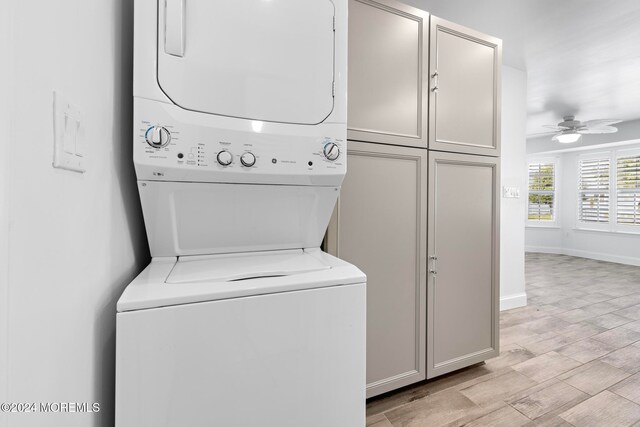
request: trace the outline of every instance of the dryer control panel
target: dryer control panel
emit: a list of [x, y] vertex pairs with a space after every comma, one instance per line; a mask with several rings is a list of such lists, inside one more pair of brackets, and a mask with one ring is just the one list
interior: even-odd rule
[[346, 139], [345, 124], [325, 123], [315, 125], [297, 125], [255, 121], [190, 112], [175, 106], [142, 99], [135, 99], [134, 157], [138, 179], [177, 181], [217, 182], [276, 183], [298, 185], [340, 185], [346, 170]]

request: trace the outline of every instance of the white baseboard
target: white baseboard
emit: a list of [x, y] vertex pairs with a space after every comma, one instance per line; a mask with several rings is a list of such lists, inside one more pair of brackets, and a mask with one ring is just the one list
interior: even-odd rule
[[627, 256], [615, 255], [586, 251], [571, 249], [564, 249], [563, 253], [567, 255], [598, 260], [603, 261], [624, 264], [629, 265], [640, 266], [640, 259], [635, 257], [629, 257]]
[[636, 266], [640, 266], [640, 258], [617, 255], [587, 251], [568, 248], [546, 247], [539, 247], [527, 246], [525, 249], [526, 252], [533, 252], [542, 253], [559, 254], [585, 258], [609, 262]]
[[563, 249], [564, 248], [554, 247], [532, 246], [526, 246], [525, 248], [525, 252], [543, 253], [558, 254], [564, 254]]
[[527, 298], [526, 293], [522, 293], [505, 296], [500, 298], [500, 311], [526, 306], [527, 304]]

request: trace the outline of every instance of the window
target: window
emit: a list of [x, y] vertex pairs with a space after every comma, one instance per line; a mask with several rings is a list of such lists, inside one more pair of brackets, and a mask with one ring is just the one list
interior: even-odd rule
[[530, 163], [528, 167], [528, 176], [529, 182], [528, 187], [529, 191], [528, 202], [528, 219], [532, 221], [554, 222], [556, 217], [555, 206], [556, 195], [555, 192], [555, 173], [556, 165], [552, 162], [537, 162], [535, 163]]
[[617, 158], [616, 196], [617, 224], [640, 225], [640, 155]]
[[580, 222], [587, 223], [608, 223], [610, 215], [610, 159], [608, 157], [581, 159], [579, 163], [579, 187], [578, 218]]
[[580, 156], [578, 163], [579, 172], [578, 195], [578, 220], [576, 226], [585, 229], [618, 232], [640, 233], [640, 187], [640, 149], [614, 149], [608, 152], [587, 154]]

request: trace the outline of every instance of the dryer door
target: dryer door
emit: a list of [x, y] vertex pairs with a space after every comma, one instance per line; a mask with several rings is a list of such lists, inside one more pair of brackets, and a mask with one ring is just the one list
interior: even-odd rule
[[255, 120], [305, 124], [321, 123], [333, 110], [334, 53], [334, 6], [330, 0], [244, 0], [222, 1], [200, 0], [159, 0], [158, 49], [158, 81], [161, 88], [172, 101], [182, 108], [207, 113]]

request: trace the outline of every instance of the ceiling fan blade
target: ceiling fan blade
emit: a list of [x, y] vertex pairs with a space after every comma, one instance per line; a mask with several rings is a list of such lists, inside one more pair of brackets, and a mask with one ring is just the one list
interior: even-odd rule
[[542, 127], [546, 128], [551, 129], [557, 132], [564, 130], [570, 129], [569, 127], [554, 125], [543, 125]]
[[596, 119], [594, 120], [590, 120], [582, 123], [582, 126], [589, 127], [589, 128], [598, 127], [610, 126], [610, 125], [622, 122], [622, 120], [616, 119]]
[[614, 133], [618, 131], [618, 129], [612, 126], [599, 126], [601, 127], [589, 128], [582, 128], [577, 131], [578, 133], [583, 134], [601, 134]]
[[527, 138], [542, 136], [551, 135], [558, 133], [558, 131], [545, 131], [547, 132], [542, 132], [527, 134]]

